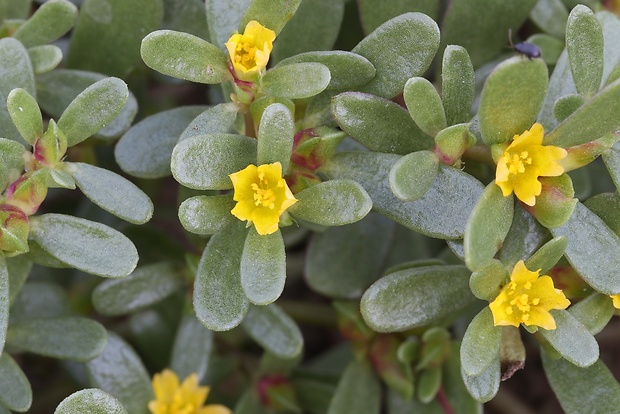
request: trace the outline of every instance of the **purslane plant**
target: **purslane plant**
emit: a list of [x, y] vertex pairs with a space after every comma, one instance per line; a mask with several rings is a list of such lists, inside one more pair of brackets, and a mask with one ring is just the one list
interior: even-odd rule
[[[8, 139], [0, 140], [0, 220], [0, 339], [8, 344], [0, 359], [0, 410], [27, 411], [33, 394], [13, 355], [26, 351], [84, 363], [64, 367], [83, 388], [60, 403], [57, 413], [97, 410], [114, 413], [231, 412], [244, 414], [302, 412], [331, 413], [477, 412], [525, 362], [524, 329], [531, 344], [539, 344], [546, 376], [566, 412], [613, 411], [620, 401], [620, 388], [600, 359], [595, 336], [610, 321], [620, 294], [620, 233], [617, 192], [592, 195], [620, 184], [619, 56], [612, 46], [618, 42], [619, 19], [578, 5], [569, 14], [564, 2], [490, 2], [482, 8], [477, 0], [452, 0], [445, 10], [437, 0], [418, 5], [375, 1], [219, 0], [186, 3], [183, 8], [157, 0], [86, 0], [71, 39], [67, 69], [57, 69], [59, 48], [47, 45], [75, 22], [75, 7], [63, 0], [51, 0], [26, 21], [5, 20], [0, 30], [3, 68], [0, 90], [8, 97], [6, 110], [0, 107], [1, 130]], [[110, 143], [122, 134], [113, 154], [124, 173], [150, 179], [171, 176], [176, 180], [138, 181], [158, 202], [179, 188], [178, 203], [161, 203], [160, 218], [145, 228], [124, 227], [142, 255], [138, 268], [136, 247], [123, 234], [97, 222], [59, 214], [38, 214], [51, 188], [79, 188], [94, 204], [133, 224], [148, 222], [154, 209], [145, 193], [120, 176], [94, 164], [113, 168]], [[26, 281], [33, 263], [109, 277], [92, 290], [92, 305], [108, 329], [58, 304], [70, 302], [62, 290], [41, 279]], [[168, 105], [145, 96], [147, 70], [137, 65], [138, 51], [147, 66], [176, 80], [153, 75], [173, 91], [180, 79], [209, 85], [210, 106], [180, 107], [150, 115], [127, 131], [140, 102], [141, 116]], [[542, 59], [506, 52], [502, 32], [516, 31], [528, 19], [543, 31], [528, 39], [542, 48]], [[308, 323], [330, 329], [319, 355], [302, 359]], [[66, 286], [86, 280], [71, 296], [83, 315], [93, 311], [79, 299], [94, 286], [78, 273]], [[122, 80], [74, 70], [94, 67], [125, 79], [138, 93], [133, 97]], [[605, 399], [588, 392], [591, 383], [601, 384]], [[14, 379], [8, 393], [1, 377]], [[332, 344], [336, 327], [343, 344]], [[0, 15], [14, 7], [0, 4]]]

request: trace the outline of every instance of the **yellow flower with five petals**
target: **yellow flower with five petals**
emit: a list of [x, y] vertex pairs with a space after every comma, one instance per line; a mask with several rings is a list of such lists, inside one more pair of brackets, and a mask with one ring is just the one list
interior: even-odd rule
[[238, 202], [231, 212], [234, 216], [243, 221], [248, 221], [248, 225], [253, 223], [259, 235], [265, 235], [277, 232], [281, 214], [292, 205], [297, 202], [282, 175], [282, 165], [278, 162], [270, 164], [264, 164], [259, 166], [251, 165], [229, 176], [233, 184], [234, 190], [233, 199]]
[[543, 146], [544, 129], [541, 124], [535, 123], [531, 128], [519, 135], [515, 135], [512, 142], [507, 146], [497, 164], [495, 182], [501, 189], [504, 196], [509, 196], [513, 191], [518, 199], [530, 206], [534, 206], [536, 202], [536, 197], [541, 194], [542, 186], [537, 177], [552, 177], [559, 176], [564, 173], [564, 169], [558, 161], [568, 155], [566, 150], [556, 146]]
[[236, 77], [244, 81], [251, 81], [255, 80], [257, 75], [265, 69], [269, 60], [270, 54], [273, 48], [273, 42], [276, 37], [275, 32], [267, 28], [256, 21], [252, 20], [246, 26], [243, 34], [236, 33], [231, 36], [226, 44]]
[[192, 374], [185, 378], [181, 384], [178, 377], [172, 370], [166, 369], [153, 377], [152, 384], [155, 396], [155, 400], [149, 402], [148, 407], [152, 414], [232, 414], [231, 410], [222, 405], [216, 404], [204, 405], [209, 392], [209, 387], [198, 385], [198, 378], [196, 374]]
[[505, 286], [495, 300], [491, 302], [489, 306], [492, 312], [495, 326], [502, 325], [508, 325], [517, 327], [521, 324], [528, 326], [535, 325], [551, 331], [557, 327], [555, 321], [549, 311], [553, 309], [565, 309], [571, 304], [561, 290], [555, 288], [551, 277], [547, 275], [539, 276], [540, 269], [534, 272], [528, 269], [521, 259], [513, 269], [510, 282]]

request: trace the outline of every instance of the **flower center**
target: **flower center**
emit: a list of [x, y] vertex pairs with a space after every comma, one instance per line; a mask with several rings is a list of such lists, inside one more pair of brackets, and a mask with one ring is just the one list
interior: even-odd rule
[[532, 283], [528, 281], [519, 288], [516, 282], [513, 281], [509, 283], [509, 288], [506, 292], [509, 306], [506, 306], [505, 310], [506, 314], [511, 315], [514, 313], [521, 313], [520, 319], [525, 324], [529, 319], [530, 315], [529, 314], [531, 306], [537, 306], [540, 302], [540, 298], [532, 297], [528, 293], [532, 286]]
[[235, 62], [242, 65], [248, 70], [256, 66], [256, 62], [255, 59], [256, 55], [257, 47], [252, 45], [249, 41], [237, 43], [235, 57]]
[[[268, 207], [270, 210], [275, 208], [276, 195], [273, 189], [269, 187], [269, 181], [265, 178], [265, 174], [261, 171], [258, 175], [259, 181], [260, 182], [251, 184], [251, 187], [254, 192], [254, 201], [256, 206]], [[279, 187], [282, 187], [282, 183], [278, 182], [276, 185]]]
[[506, 152], [504, 156], [510, 174], [516, 175], [525, 172], [526, 166], [532, 164], [532, 159], [527, 151], [523, 151], [518, 154], [511, 154]]

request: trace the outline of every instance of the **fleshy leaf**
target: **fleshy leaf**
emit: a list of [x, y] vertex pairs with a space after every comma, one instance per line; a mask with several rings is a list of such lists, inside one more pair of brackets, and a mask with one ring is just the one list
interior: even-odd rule
[[26, 376], [15, 361], [5, 352], [0, 357], [0, 407], [5, 407], [13, 411], [22, 412], [26, 412], [30, 407], [32, 403], [32, 390], [29, 382]]
[[175, 292], [181, 285], [179, 276], [174, 266], [169, 262], [160, 262], [139, 267], [129, 276], [119, 279], [113, 279], [104, 281], [97, 286], [93, 292], [92, 297], [93, 306], [100, 314], [113, 316], [122, 315], [137, 311], [160, 301]]
[[550, 240], [542, 246], [539, 250], [526, 260], [525, 264], [527, 268], [534, 271], [539, 270], [541, 275], [546, 274], [560, 259], [564, 255], [568, 242], [566, 237], [560, 236], [561, 237], [556, 237]]
[[296, 194], [298, 202], [288, 209], [291, 214], [305, 221], [325, 226], [338, 226], [353, 223], [360, 220], [368, 214], [372, 207], [372, 201], [362, 186], [352, 180], [330, 180], [310, 187]]
[[561, 97], [557, 100], [553, 108], [553, 112], [555, 117], [559, 122], [563, 121], [571, 115], [585, 103], [585, 99], [582, 95], [576, 94], [572, 94]]
[[491, 260], [501, 247], [512, 223], [514, 212], [514, 201], [512, 196], [504, 197], [500, 188], [492, 181], [486, 188], [473, 210], [468, 220], [464, 236], [464, 247], [466, 264], [473, 271], [478, 270]]
[[363, 39], [352, 51], [368, 59], [374, 66], [376, 70], [376, 75], [370, 82], [361, 88], [362, 91], [386, 98], [392, 98], [402, 91], [405, 83], [409, 78], [422, 75], [429, 66], [437, 51], [439, 44], [439, 29], [436, 23], [429, 17], [420, 13], [405, 13], [386, 22]]
[[197, 318], [209, 329], [216, 331], [229, 330], [240, 324], [249, 308], [249, 302], [243, 291], [241, 284], [240, 265], [244, 242], [247, 232], [239, 221], [227, 226], [211, 237], [204, 251], [196, 272], [194, 286], [193, 303]]
[[620, 385], [602, 361], [597, 361], [592, 365], [586, 368], [580, 368], [563, 359], [554, 359], [546, 352], [542, 352], [542, 359], [544, 370], [548, 380], [562, 407], [567, 413], [604, 412], [613, 412], [620, 404]]
[[[175, 179], [184, 186], [195, 189], [229, 189], [233, 187], [229, 175], [239, 171], [256, 162], [256, 154], [257, 148], [256, 139], [238, 135], [228, 134], [209, 134], [195, 136], [178, 143], [172, 152], [171, 167], [172, 173]], [[209, 160], [208, 164], [204, 160]]]
[[360, 306], [364, 319], [370, 327], [379, 332], [403, 331], [416, 327], [427, 325], [462, 309], [476, 300], [469, 290], [468, 283], [470, 272], [463, 266], [432, 266], [407, 269], [392, 273], [378, 280], [363, 295]]
[[287, 58], [278, 63], [278, 67], [289, 64], [307, 62], [315, 62], [323, 64], [329, 69], [331, 77], [327, 90], [350, 89], [363, 85], [372, 79], [375, 75], [376, 71], [372, 63], [362, 56], [351, 52], [339, 51], [317, 51], [303, 53]]
[[431, 151], [417, 151], [402, 157], [393, 167], [390, 172], [389, 179], [390, 188], [394, 194], [400, 199], [406, 201], [414, 201], [422, 197], [432, 186], [439, 171], [439, 160], [436, 154]]
[[483, 266], [471, 275], [469, 285], [472, 292], [476, 297], [483, 300], [492, 301], [499, 295], [502, 287], [509, 279], [509, 273], [505, 266], [499, 260], [491, 259]]
[[265, 306], [251, 306], [246, 317], [243, 322], [242, 326], [247, 333], [268, 352], [280, 358], [289, 359], [296, 357], [301, 354], [303, 343], [303, 338], [300, 330], [294, 320], [275, 304]]
[[197, 374], [199, 380], [203, 380], [207, 373], [213, 345], [213, 333], [202, 325], [198, 319], [193, 315], [184, 315], [177, 331], [171, 356], [170, 367], [180, 378], [185, 378], [193, 373]]
[[127, 414], [127, 412], [121, 403], [115, 398], [109, 394], [99, 389], [90, 388], [79, 391], [72, 394], [63, 400], [58, 406], [53, 414], [73, 414], [79, 412], [93, 414]]
[[23, 138], [31, 145], [43, 134], [43, 130], [42, 115], [35, 98], [30, 95], [26, 90], [19, 88], [13, 89], [7, 98], [7, 108], [13, 122]]
[[[344, 152], [335, 155], [320, 169], [332, 178], [351, 179], [361, 184], [372, 199], [374, 209], [384, 215], [409, 228], [429, 236], [450, 239], [462, 238], [467, 219], [482, 192], [482, 184], [469, 175], [455, 168], [440, 166], [440, 170], [432, 186], [421, 199], [410, 202], [403, 202], [394, 196], [389, 186], [389, 172], [400, 158], [398, 155], [364, 152]], [[442, 209], [438, 211], [436, 205], [441, 205]]]
[[28, 52], [33, 66], [33, 70], [36, 75], [48, 72], [52, 70], [58, 66], [62, 60], [62, 50], [58, 47], [54, 45], [43, 45], [30, 48]]
[[217, 47], [200, 38], [190, 34], [168, 30], [159, 30], [148, 35], [142, 40], [141, 55], [147, 66], [163, 74], [199, 83], [216, 84], [226, 81], [230, 76], [227, 65], [227, 56]]
[[79, 317], [64, 317], [60, 318], [29, 319], [12, 324], [7, 333], [7, 345], [19, 350], [55, 358], [79, 361], [88, 361], [99, 355], [105, 347], [107, 339], [106, 331], [102, 325], [90, 319]]
[[599, 293], [595, 293], [581, 300], [576, 304], [571, 306], [568, 310], [569, 313], [585, 326], [592, 335], [595, 335], [601, 331], [607, 324], [615, 313], [615, 310], [611, 300], [608, 296]]
[[220, 229], [237, 219], [231, 214], [231, 210], [236, 206], [230, 194], [224, 194], [213, 196], [197, 196], [186, 199], [179, 207], [179, 218], [184, 228], [188, 231], [196, 234], [207, 235], [215, 234]]
[[246, 296], [251, 303], [258, 305], [264, 305], [274, 302], [281, 294], [284, 288], [286, 276], [286, 260], [284, 243], [280, 231], [265, 235], [259, 235], [253, 226], [251, 227], [245, 240], [240, 266], [241, 285]]
[[556, 322], [557, 327], [553, 330], [546, 330], [540, 327], [539, 332], [551, 345], [558, 352], [567, 360], [579, 367], [587, 367], [595, 363], [599, 357], [599, 349], [598, 344], [587, 328], [568, 312], [560, 309], [561, 310], [551, 310], [550, 312]]
[[353, 92], [338, 94], [332, 101], [332, 112], [342, 130], [372, 151], [402, 154], [407, 154], [415, 151], [433, 149], [433, 140], [418, 128], [405, 109], [394, 102], [371, 95]]
[[293, 147], [294, 133], [294, 122], [293, 115], [287, 107], [279, 103], [275, 103], [268, 106], [263, 113], [261, 119], [257, 137], [258, 141], [257, 150], [257, 164], [259, 165], [280, 162], [284, 175], [288, 170]]
[[602, 79], [604, 66], [603, 47], [603, 34], [601, 26], [594, 14], [589, 8], [583, 5], [577, 5], [570, 13], [566, 27], [566, 47], [573, 77], [577, 91], [586, 98], [591, 96], [598, 92]]
[[239, 108], [235, 103], [229, 103], [219, 104], [206, 110], [191, 121], [179, 138], [179, 142], [197, 135], [201, 135], [217, 133], [225, 133], [234, 132], [233, 127], [238, 114]]
[[492, 311], [486, 307], [472, 319], [463, 337], [460, 350], [462, 371], [471, 376], [477, 376], [482, 374], [498, 360], [503, 328], [494, 326]]
[[347, 412], [359, 414], [377, 414], [380, 412], [381, 396], [381, 384], [370, 366], [363, 362], [356, 361], [352, 361], [345, 370], [340, 379], [326, 414], [339, 414]]
[[105, 78], [93, 84], [87, 88], [74, 99], [65, 110], [58, 121], [58, 126], [66, 135], [69, 146], [76, 145], [96, 133], [112, 121], [120, 113], [128, 98], [129, 94], [126, 83], [119, 78]]
[[467, 389], [473, 398], [482, 403], [489, 401], [497, 394], [499, 388], [501, 375], [499, 358], [495, 362], [488, 366], [481, 374], [474, 376], [467, 375], [461, 368], [461, 373], [463, 381]]
[[159, 178], [170, 175], [170, 160], [173, 149], [186, 127], [200, 114], [207, 108], [201, 106], [192, 106], [188, 107], [182, 107], [160, 112], [144, 119], [133, 126], [124, 134], [115, 147], [115, 159], [123, 171], [134, 176], [142, 178]]
[[258, 21], [264, 26], [274, 31], [277, 36], [288, 21], [292, 18], [300, 4], [302, 0], [252, 0], [245, 12], [239, 25], [239, 31], [242, 32], [249, 21], [254, 20]]
[[299, 99], [308, 98], [317, 95], [324, 90], [330, 84], [331, 76], [328, 67], [320, 63], [312, 62], [304, 62], [280, 66], [268, 71], [261, 79], [261, 85], [266, 94], [278, 97], [292, 99]]
[[565, 252], [566, 257], [573, 267], [588, 284], [597, 290], [610, 295], [620, 293], [620, 238], [604, 222], [581, 203], [577, 203], [574, 213], [571, 218], [561, 227], [550, 230], [554, 237], [565, 236], [569, 242]]
[[557, 38], [564, 38], [566, 29], [566, 22], [568, 18], [568, 12], [562, 0], [545, 0], [541, 1], [538, 1], [530, 13], [530, 19], [543, 31]]
[[480, 100], [479, 115], [480, 129], [483, 140], [489, 145], [507, 142], [515, 135], [520, 134], [529, 129], [535, 121], [541, 109], [547, 88], [548, 82], [547, 66], [541, 59], [528, 60], [518, 56], [507, 60], [496, 67], [487, 79]]
[[442, 65], [442, 99], [447, 125], [452, 125], [469, 121], [475, 92], [475, 76], [473, 67], [468, 53], [466, 49], [457, 45], [448, 45], [445, 50]]
[[135, 351], [121, 337], [108, 331], [108, 341], [106, 347], [98, 357], [86, 363], [85, 367], [92, 385], [112, 395], [120, 401], [130, 414], [148, 414], [147, 403], [154, 398], [149, 375]]
[[35, 46], [44, 45], [58, 39], [68, 32], [73, 26], [77, 20], [78, 12], [76, 7], [72, 2], [65, 0], [50, 0], [39, 7], [34, 14], [19, 27], [12, 36], [18, 40], [27, 48]]
[[0, 356], [2, 355], [5, 343], [9, 317], [10, 294], [9, 276], [8, 267], [4, 256], [0, 253]]
[[76, 217], [58, 214], [46, 214], [31, 218], [31, 237], [47, 252], [62, 262], [85, 272], [104, 277], [121, 277], [126, 276], [132, 272], [136, 266], [138, 259], [138, 253], [132, 242], [121, 233], [105, 225]]
[[407, 81], [404, 87], [403, 96], [410, 115], [420, 129], [426, 134], [434, 137], [440, 131], [447, 126], [444, 110], [441, 98], [432, 83], [421, 77], [413, 77]]

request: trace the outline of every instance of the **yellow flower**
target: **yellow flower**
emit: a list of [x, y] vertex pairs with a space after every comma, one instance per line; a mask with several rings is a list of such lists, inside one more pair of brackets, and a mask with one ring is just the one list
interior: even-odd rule
[[542, 146], [544, 131], [542, 124], [537, 123], [520, 135], [515, 135], [512, 142], [505, 150], [497, 164], [495, 182], [501, 189], [504, 196], [510, 195], [513, 191], [518, 199], [530, 206], [534, 206], [536, 196], [540, 195], [542, 187], [537, 177], [551, 177], [558, 176], [564, 173], [564, 169], [557, 161], [567, 156], [567, 150], [554, 146]]
[[257, 74], [265, 68], [268, 62], [270, 54], [273, 48], [273, 42], [276, 36], [275, 32], [261, 25], [258, 21], [252, 20], [247, 24], [243, 34], [236, 33], [232, 35], [226, 44], [227, 49], [237, 77], [242, 80], [247, 81], [254, 80]]
[[540, 270], [533, 272], [527, 269], [524, 263], [521, 259], [515, 266], [511, 275], [511, 281], [505, 286], [497, 297], [489, 306], [492, 312], [495, 326], [502, 325], [509, 325], [517, 327], [522, 323], [528, 326], [535, 325], [551, 331], [556, 328], [555, 320], [548, 310], [557, 309], [565, 309], [571, 304], [561, 290], [554, 288], [553, 281], [550, 276], [544, 275], [539, 277]]
[[620, 309], [620, 294], [618, 294], [610, 296], [612, 299], [613, 306], [617, 309]]
[[209, 387], [198, 385], [198, 378], [196, 374], [190, 374], [181, 384], [177, 375], [169, 369], [166, 369], [160, 373], [154, 375], [152, 384], [156, 400], [149, 402], [148, 407], [152, 414], [231, 414], [231, 410], [222, 405], [217, 405], [213, 404], [204, 406], [206, 400], [209, 392]]
[[238, 202], [231, 212], [234, 216], [243, 221], [248, 220], [248, 225], [253, 222], [259, 235], [273, 234], [278, 228], [280, 216], [283, 212], [297, 201], [290, 190], [286, 182], [282, 177], [282, 167], [280, 163], [276, 163], [257, 166], [251, 165], [240, 171], [230, 175], [234, 188], [234, 200]]

